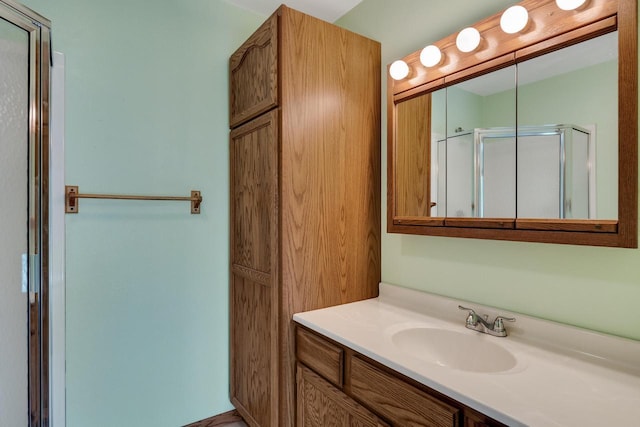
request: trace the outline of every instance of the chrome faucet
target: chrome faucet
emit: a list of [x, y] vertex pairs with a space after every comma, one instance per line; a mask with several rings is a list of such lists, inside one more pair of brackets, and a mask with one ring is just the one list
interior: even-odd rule
[[468, 308], [458, 305], [459, 309], [468, 311], [468, 315], [466, 319], [466, 328], [499, 337], [507, 337], [507, 332], [504, 326], [504, 321], [515, 322], [516, 318], [510, 318], [502, 316], [497, 316], [492, 323], [488, 321], [488, 317], [486, 314], [482, 317], [477, 314], [473, 309]]

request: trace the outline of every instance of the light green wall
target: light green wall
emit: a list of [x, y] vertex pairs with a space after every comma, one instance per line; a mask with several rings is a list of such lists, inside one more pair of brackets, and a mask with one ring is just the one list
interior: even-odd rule
[[483, 113], [482, 124], [483, 127], [514, 127], [516, 124], [516, 111], [513, 106], [516, 105], [516, 90], [512, 89], [495, 94], [483, 97], [482, 108]]
[[202, 215], [190, 215], [187, 202], [80, 201], [80, 214], [66, 216], [66, 369], [67, 427], [178, 426], [230, 410], [228, 387], [228, 57], [264, 19], [218, 0], [108, 0], [26, 0], [25, 4], [53, 21], [53, 48], [66, 54], [66, 184], [79, 185], [81, 192], [186, 195], [194, 188], [203, 192]]
[[472, 131], [476, 128], [482, 127], [482, 123], [483, 111], [482, 107], [483, 103], [483, 97], [455, 86], [446, 87], [446, 99], [447, 111], [446, 115], [447, 131], [448, 137], [457, 133], [456, 129], [461, 129], [465, 131]]
[[[387, 282], [484, 304], [640, 340], [640, 311], [637, 307], [640, 296], [640, 251], [636, 249], [623, 249], [543, 244], [389, 234], [383, 231], [382, 250], [382, 279]], [[487, 16], [501, 10], [516, 2], [497, 0], [471, 2], [467, 0], [452, 0], [445, 2], [414, 0], [366, 0], [338, 21], [340, 25], [382, 42], [383, 64], [388, 64]], [[382, 206], [386, 207], [386, 177], [383, 173]], [[386, 135], [386, 118], [382, 119], [382, 135]], [[386, 150], [383, 149], [383, 170], [386, 170]]]

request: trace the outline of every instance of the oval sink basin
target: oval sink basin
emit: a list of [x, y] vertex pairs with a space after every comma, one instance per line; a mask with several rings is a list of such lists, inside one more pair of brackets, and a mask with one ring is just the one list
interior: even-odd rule
[[411, 328], [398, 331], [392, 335], [392, 341], [400, 349], [408, 353], [412, 356], [438, 365], [471, 372], [492, 373], [507, 371], [515, 367], [517, 363], [516, 358], [507, 349], [486, 339], [502, 339], [476, 334], [469, 334], [442, 329], [428, 328]]

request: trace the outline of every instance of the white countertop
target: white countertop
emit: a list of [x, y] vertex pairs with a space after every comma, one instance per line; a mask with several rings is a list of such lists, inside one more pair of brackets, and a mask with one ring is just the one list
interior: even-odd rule
[[[501, 422], [511, 426], [598, 426], [640, 426], [640, 342], [590, 331], [479, 305], [381, 283], [379, 298], [302, 313], [294, 314], [295, 321], [332, 339]], [[404, 352], [391, 339], [393, 333], [409, 327], [436, 328], [477, 335], [508, 350], [518, 359], [515, 367], [504, 372], [490, 373], [469, 372], [425, 361]], [[458, 310], [458, 303], [473, 308], [480, 314], [512, 316], [517, 318], [516, 323], [505, 323], [509, 336], [501, 338], [465, 329], [466, 312]]]

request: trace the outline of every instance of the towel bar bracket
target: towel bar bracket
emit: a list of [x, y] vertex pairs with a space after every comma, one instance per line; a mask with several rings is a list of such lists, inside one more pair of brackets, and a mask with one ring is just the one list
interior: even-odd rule
[[65, 186], [65, 213], [78, 213], [79, 209], [79, 199], [83, 198], [104, 199], [138, 200], [154, 200], [177, 201], [190, 201], [191, 205], [191, 214], [199, 214], [202, 197], [200, 191], [192, 190], [190, 197], [166, 196], [149, 196], [127, 195], [99, 194], [83, 194], [79, 192], [79, 186]]

